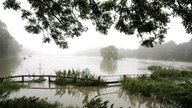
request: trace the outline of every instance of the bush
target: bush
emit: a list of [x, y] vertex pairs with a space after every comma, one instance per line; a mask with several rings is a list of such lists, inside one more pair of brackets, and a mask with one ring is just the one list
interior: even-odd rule
[[101, 77], [94, 76], [96, 75], [92, 75], [88, 73], [87, 73], [83, 70], [84, 71], [75, 70], [71, 69], [73, 70], [65, 70], [61, 71], [61, 70], [55, 72], [56, 74], [56, 81], [55, 79], [56, 84], [61, 85], [66, 85], [70, 84], [80, 86], [90, 86], [101, 85], [105, 85], [105, 80], [100, 78]]
[[121, 79], [122, 88], [130, 92], [135, 94], [139, 94], [156, 99], [157, 100], [167, 102], [172, 104], [176, 106], [180, 106], [184, 108], [189, 108], [187, 107], [192, 106], [192, 91], [191, 93], [192, 88], [192, 84], [191, 79], [192, 71], [180, 70], [175, 69], [171, 69], [163, 68], [159, 66], [150, 66], [148, 69], [153, 72], [152, 73], [149, 77], [145, 76], [134, 78], [128, 77]]
[[6, 92], [11, 92], [9, 91], [17, 90], [23, 87], [25, 87], [25, 85], [18, 83], [14, 83], [9, 81], [5, 81], [7, 82], [0, 83], [0, 94], [2, 94]]

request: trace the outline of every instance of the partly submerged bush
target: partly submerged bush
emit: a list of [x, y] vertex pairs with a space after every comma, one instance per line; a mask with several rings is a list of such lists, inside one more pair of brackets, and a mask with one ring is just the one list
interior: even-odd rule
[[189, 106], [192, 106], [192, 91], [191, 93], [192, 88], [192, 84], [191, 80], [192, 80], [191, 74], [192, 76], [192, 71], [180, 70], [163, 68], [159, 66], [152, 66], [148, 68], [148, 69], [152, 71], [152, 72], [151, 76], [143, 76], [135, 78], [127, 77], [121, 79], [122, 88], [132, 93], [139, 94], [156, 99], [157, 100], [167, 102], [172, 104], [176, 106], [180, 106], [184, 108], [189, 108]]
[[37, 78], [33, 78], [30, 82], [34, 82], [41, 83], [47, 80], [42, 76], [41, 76]]
[[16, 83], [8, 81], [5, 82], [1, 83], [0, 84], [0, 94], [7, 92], [14, 91], [12, 90], [17, 90], [23, 87], [24, 87], [26, 86], [20, 83]]
[[149, 66], [148, 69], [148, 71], [149, 69], [152, 73], [150, 77], [154, 79], [154, 80], [158, 78], [169, 78], [171, 80], [183, 80], [187, 79], [185, 80], [192, 78], [192, 71], [188, 70], [182, 70], [170, 68], [164, 68], [160, 66]]
[[105, 80], [100, 78], [101, 77], [94, 76], [96, 75], [91, 75], [91, 74], [84, 71], [85, 70], [81, 71], [72, 69], [73, 70], [65, 70], [61, 71], [61, 70], [55, 72], [56, 74], [56, 78], [55, 80], [56, 84], [61, 85], [71, 84], [79, 86], [90, 86], [101, 85], [105, 85]]

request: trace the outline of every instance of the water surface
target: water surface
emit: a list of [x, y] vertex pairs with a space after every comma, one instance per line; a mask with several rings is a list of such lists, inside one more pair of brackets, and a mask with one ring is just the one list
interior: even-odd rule
[[[103, 61], [102, 58], [98, 57], [73, 56], [62, 56], [38, 55], [30, 56], [24, 55], [18, 59], [12, 60], [8, 60], [0, 61], [0, 76], [16, 75], [31, 74], [50, 74], [54, 75], [56, 70], [71, 69], [75, 69], [82, 70], [88, 67], [92, 74], [99, 75], [112, 75], [135, 74], [148, 74], [150, 73], [147, 69], [148, 66], [153, 65], [157, 65], [176, 68], [181, 69], [192, 69], [192, 63], [190, 62], [163, 61], [159, 60], [151, 60], [139, 59], [127, 58], [116, 61]], [[87, 96], [89, 100], [96, 96], [100, 97], [104, 100], [109, 100], [110, 104], [115, 104], [115, 107], [120, 107], [129, 108], [127, 107], [136, 108], [170, 108], [171, 106], [164, 103], [160, 103], [148, 98], [141, 96], [136, 95], [132, 95], [122, 90], [119, 86], [101, 87], [85, 87], [63, 86], [57, 86], [53, 84], [49, 84], [46, 80], [46, 82], [41, 84], [36, 83], [32, 83], [30, 88], [26, 88], [12, 93], [10, 97], [32, 96], [36, 96], [42, 98], [46, 98], [50, 101], [53, 102], [57, 101], [61, 103], [65, 106], [70, 105], [78, 106], [82, 106], [82, 102]]]

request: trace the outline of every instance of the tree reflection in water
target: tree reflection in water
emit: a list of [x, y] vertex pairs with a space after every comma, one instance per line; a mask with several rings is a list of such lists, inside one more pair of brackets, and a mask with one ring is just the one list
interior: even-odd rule
[[100, 69], [108, 73], [108, 74], [112, 74], [115, 73], [116, 69], [117, 71], [117, 61], [115, 60], [102, 60], [100, 63]]
[[130, 108], [134, 107], [132, 108], [143, 108], [141, 107], [148, 108], [175, 108], [174, 106], [166, 103], [160, 102], [154, 99], [142, 96], [138, 94], [132, 94], [125, 90], [121, 89], [119, 89], [118, 96], [119, 98], [123, 98], [125, 101], [129, 102], [132, 107]]
[[59, 95], [60, 97], [67, 93], [67, 94], [72, 96], [73, 97], [85, 96], [90, 95], [94, 93], [98, 95], [100, 95], [102, 92], [106, 87], [79, 87], [81, 86], [77, 87], [79, 86], [65, 85], [67, 86], [56, 86], [57, 90], [56, 88], [56, 92], [55, 95]]
[[[112, 89], [117, 87], [118, 86], [112, 87], [80, 87], [68, 85], [66, 86], [56, 86], [57, 89], [56, 90], [55, 95], [62, 97], [63, 95], [67, 95], [66, 94], [76, 98], [84, 96], [84, 101], [87, 100], [89, 100], [96, 96], [102, 97], [106, 95], [111, 95], [110, 93], [106, 93], [107, 89], [111, 88], [112, 92], [113, 91]], [[159, 102], [154, 99], [145, 97], [140, 95], [132, 94], [120, 88], [118, 89], [114, 89], [117, 94], [118, 98], [128, 103], [126, 104], [131, 107], [129, 108], [173, 108], [175, 107], [171, 105], [166, 103]], [[107, 100], [103, 100], [101, 101], [105, 101]], [[116, 106], [120, 106], [122, 105], [118, 105]], [[111, 92], [110, 89], [109, 91]], [[116, 105], [115, 102], [114, 104]]]

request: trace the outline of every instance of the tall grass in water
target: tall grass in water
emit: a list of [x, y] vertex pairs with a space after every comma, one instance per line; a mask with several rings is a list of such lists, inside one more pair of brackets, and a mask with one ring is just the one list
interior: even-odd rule
[[0, 94], [2, 94], [6, 92], [9, 92], [14, 90], [18, 90], [23, 87], [25, 87], [25, 85], [20, 83], [15, 83], [10, 81], [6, 81], [2, 83], [0, 83]]
[[105, 80], [100, 78], [101, 77], [98, 77], [94, 75], [92, 75], [84, 71], [85, 70], [81, 71], [72, 69], [70, 70], [66, 70], [60, 71], [62, 70], [55, 71], [56, 75], [57, 76], [55, 80], [56, 84], [61, 85], [65, 85], [70, 84], [80, 86], [92, 86], [101, 85], [105, 85]]
[[144, 95], [145, 96], [150, 97], [157, 100], [164, 102], [170, 103], [177, 107], [188, 108], [191, 106], [192, 106], [192, 79], [191, 74], [192, 76], [192, 71], [182, 70], [172, 69], [164, 68], [157, 66], [150, 66], [148, 69], [153, 72], [152, 73], [150, 76], [145, 76], [134, 78], [128, 77], [121, 79], [122, 88], [126, 90], [131, 93]]

